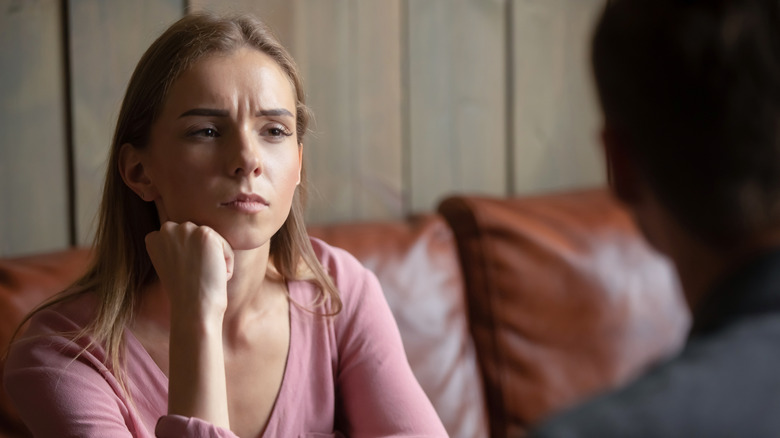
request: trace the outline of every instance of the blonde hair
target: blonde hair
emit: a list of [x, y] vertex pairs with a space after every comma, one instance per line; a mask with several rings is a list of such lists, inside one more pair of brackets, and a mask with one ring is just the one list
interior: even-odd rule
[[[301, 144], [311, 116], [307, 107], [298, 68], [287, 51], [261, 21], [247, 15], [222, 17], [206, 13], [198, 13], [185, 16], [169, 27], [144, 53], [131, 77], [120, 111], [112, 143], [98, 220], [91, 263], [87, 273], [70, 288], [38, 307], [26, 317], [22, 324], [38, 311], [83, 293], [95, 293], [100, 304], [91, 323], [80, 335], [91, 334], [94, 343], [104, 344], [108, 365], [124, 384], [119, 361], [124, 329], [132, 319], [141, 289], [157, 279], [156, 274], [145, 247], [144, 238], [150, 232], [160, 228], [159, 217], [154, 203], [142, 201], [122, 180], [118, 165], [120, 148], [125, 142], [141, 149], [148, 144], [152, 124], [158, 117], [169, 89], [175, 80], [199, 59], [212, 54], [228, 53], [242, 47], [252, 47], [266, 54], [276, 61], [288, 77], [294, 88], [296, 100], [297, 140]], [[305, 169], [300, 183], [294, 194], [290, 214], [282, 226], [271, 238], [270, 255], [274, 267], [284, 279], [311, 281], [321, 289], [321, 296], [314, 305], [318, 307], [330, 299], [330, 311], [322, 315], [335, 315], [341, 310], [342, 304], [336, 286], [316, 257], [305, 228], [303, 215], [306, 190]]]

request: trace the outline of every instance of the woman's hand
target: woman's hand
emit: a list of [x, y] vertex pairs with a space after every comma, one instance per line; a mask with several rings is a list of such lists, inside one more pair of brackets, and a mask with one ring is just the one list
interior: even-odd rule
[[171, 301], [172, 319], [177, 313], [191, 317], [209, 317], [217, 315], [222, 316], [227, 306], [227, 281], [231, 278], [233, 270], [233, 252], [227, 241], [214, 230], [206, 226], [199, 226], [189, 222], [181, 223], [165, 222], [160, 230], [149, 233], [145, 240], [148, 253], [160, 279], [162, 286], [167, 292]]

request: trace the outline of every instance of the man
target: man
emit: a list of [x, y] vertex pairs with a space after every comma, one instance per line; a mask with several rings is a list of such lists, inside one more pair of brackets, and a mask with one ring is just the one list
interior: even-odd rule
[[615, 0], [605, 10], [595, 32], [592, 56], [596, 83], [604, 115], [603, 144], [613, 193], [629, 208], [647, 239], [674, 262], [694, 320], [685, 348], [678, 355], [654, 366], [633, 382], [549, 419], [531, 435], [535, 437], [780, 437], [780, 12], [777, 0]]

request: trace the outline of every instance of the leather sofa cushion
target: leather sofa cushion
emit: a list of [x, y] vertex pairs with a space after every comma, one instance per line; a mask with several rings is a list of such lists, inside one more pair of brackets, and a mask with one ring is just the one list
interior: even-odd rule
[[485, 394], [490, 417], [491, 437], [523, 436], [528, 427], [550, 413], [630, 378], [651, 362], [676, 350], [684, 339], [689, 321], [673, 269], [667, 260], [649, 248], [640, 236], [626, 212], [603, 190], [587, 191], [527, 198], [501, 199], [473, 196], [456, 196], [445, 200], [439, 208], [456, 235], [467, 288], [471, 325], [485, 381]]
[[346, 249], [377, 275], [398, 325], [412, 370], [436, 409], [451, 437], [476, 438], [487, 436], [487, 420], [482, 385], [473, 343], [468, 326], [462, 277], [453, 235], [446, 223], [439, 215], [427, 214], [401, 221], [343, 224], [311, 228], [310, 233], [333, 245]]

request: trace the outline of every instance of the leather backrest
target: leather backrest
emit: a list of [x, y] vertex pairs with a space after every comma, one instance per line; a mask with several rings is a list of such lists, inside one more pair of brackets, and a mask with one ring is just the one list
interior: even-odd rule
[[311, 228], [310, 233], [333, 245], [346, 249], [377, 275], [398, 325], [412, 370], [437, 411], [451, 437], [476, 438], [487, 436], [488, 427], [482, 385], [473, 343], [468, 326], [462, 277], [452, 232], [440, 216], [430, 214], [403, 221], [398, 221], [335, 225]]
[[438, 209], [455, 232], [466, 283], [471, 326], [485, 382], [485, 392], [490, 418], [491, 437], [523, 436], [529, 426], [555, 411], [629, 379], [653, 361], [678, 349], [686, 335], [689, 319], [672, 266], [644, 242], [627, 213], [602, 189], [526, 198], [502, 199], [474, 196], [456, 196], [445, 200]]

